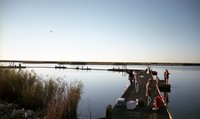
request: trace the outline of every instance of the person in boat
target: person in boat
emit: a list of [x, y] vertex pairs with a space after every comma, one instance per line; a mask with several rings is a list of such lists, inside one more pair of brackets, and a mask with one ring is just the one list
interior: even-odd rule
[[166, 69], [164, 73], [164, 79], [166, 84], [168, 84], [169, 77], [169, 73], [170, 74], [168, 70]]

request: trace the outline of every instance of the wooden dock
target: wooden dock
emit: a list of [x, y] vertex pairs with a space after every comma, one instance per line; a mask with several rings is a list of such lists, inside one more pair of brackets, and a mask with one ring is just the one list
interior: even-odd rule
[[[135, 108], [131, 110], [126, 108], [126, 106], [122, 107], [124, 106], [118, 107], [120, 106], [115, 105], [112, 110], [112, 119], [172, 119], [172, 117], [169, 111], [168, 110], [167, 106], [163, 98], [162, 101], [163, 105], [162, 108], [160, 108], [156, 110], [152, 110], [152, 104], [151, 106], [147, 106], [147, 99], [148, 101], [146, 94], [146, 84], [149, 78], [153, 78], [155, 80], [153, 81], [156, 87], [154, 91], [156, 97], [157, 96], [161, 96], [160, 92], [159, 87], [162, 88], [163, 85], [164, 87], [164, 82], [160, 80], [159, 79], [156, 74], [154, 77], [152, 73], [146, 73], [148, 72], [145, 70], [140, 71], [134, 71], [137, 75], [135, 76], [135, 80], [133, 80], [133, 83], [129, 86], [121, 97], [125, 99], [125, 104], [129, 101], [133, 100], [134, 101], [139, 100], [139, 104]], [[153, 103], [154, 98], [155, 97], [151, 97]], [[158, 81], [158, 86], [157, 84]]]

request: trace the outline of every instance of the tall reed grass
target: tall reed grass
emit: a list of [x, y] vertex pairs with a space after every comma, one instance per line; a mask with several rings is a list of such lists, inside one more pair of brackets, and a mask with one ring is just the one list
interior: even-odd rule
[[51, 79], [47, 80], [44, 80], [38, 77], [36, 73], [21, 70], [11, 69], [1, 69], [0, 67], [0, 99], [6, 100], [7, 101], [16, 103], [23, 107], [28, 109], [32, 109], [41, 111], [45, 113], [43, 116], [45, 116], [45, 114], [48, 119], [70, 119], [77, 118], [76, 112], [78, 103], [81, 97], [82, 90], [83, 88], [83, 84], [79, 81], [68, 83], [62, 80], [55, 80]]

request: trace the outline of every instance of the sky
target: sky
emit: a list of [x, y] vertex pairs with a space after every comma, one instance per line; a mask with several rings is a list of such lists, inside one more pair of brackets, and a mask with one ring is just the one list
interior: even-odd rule
[[93, 61], [138, 62], [175, 62], [200, 63], [200, 0], [0, 0], [0, 60], [40, 60], [75, 61]]

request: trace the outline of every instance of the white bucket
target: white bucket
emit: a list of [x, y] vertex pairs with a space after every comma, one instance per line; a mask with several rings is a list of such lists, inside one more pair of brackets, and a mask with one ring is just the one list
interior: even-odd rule
[[132, 101], [128, 101], [126, 104], [128, 110], [129, 108], [131, 110], [136, 108], [136, 101], [130, 100]]

